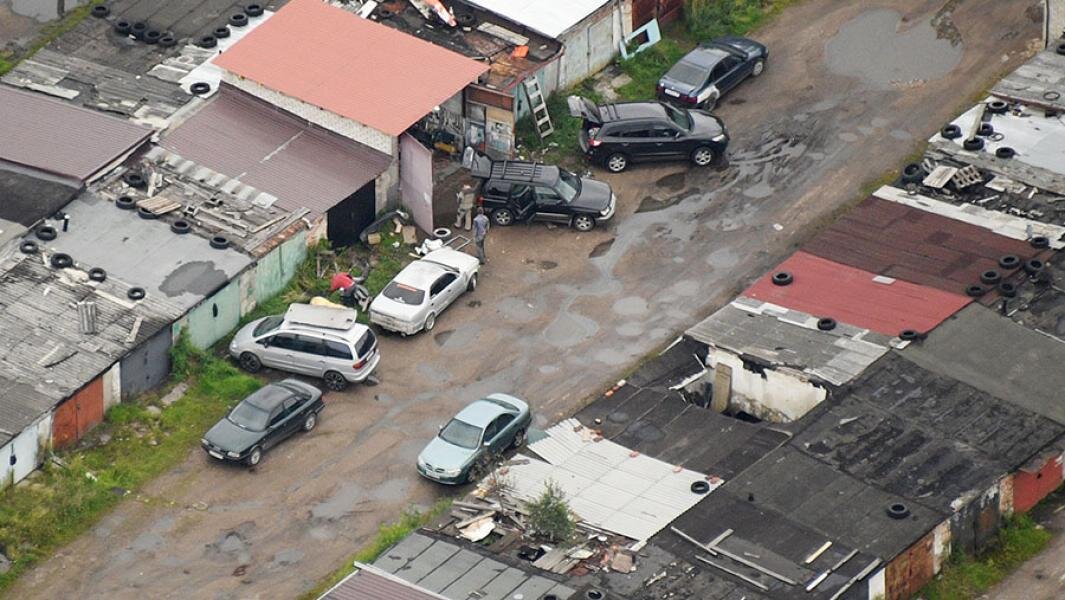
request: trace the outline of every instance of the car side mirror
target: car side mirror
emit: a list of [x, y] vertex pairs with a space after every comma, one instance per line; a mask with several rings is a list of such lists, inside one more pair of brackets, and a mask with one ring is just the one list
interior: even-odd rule
[[270, 347], [269, 338], [264, 338], [259, 340], [256, 343], [264, 347]]
[[483, 447], [487, 448], [491, 446], [491, 442], [490, 441], [486, 441], [483, 443]]

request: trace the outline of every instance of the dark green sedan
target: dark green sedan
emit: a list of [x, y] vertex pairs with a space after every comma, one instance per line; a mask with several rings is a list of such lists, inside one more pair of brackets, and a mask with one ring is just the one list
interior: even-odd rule
[[279, 382], [266, 385], [243, 400], [207, 432], [201, 440], [201, 444], [207, 454], [218, 460], [243, 463], [249, 466], [255, 466], [262, 460], [262, 453], [298, 431], [310, 432], [316, 425], [321, 411], [324, 407], [321, 389], [291, 378]]

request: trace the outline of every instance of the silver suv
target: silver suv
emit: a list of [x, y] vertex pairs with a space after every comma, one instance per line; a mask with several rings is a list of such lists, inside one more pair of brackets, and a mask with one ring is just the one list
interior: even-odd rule
[[356, 322], [356, 310], [304, 304], [292, 304], [284, 315], [269, 316], [253, 321], [239, 330], [229, 346], [229, 352], [248, 372], [257, 372], [264, 366], [290, 372], [321, 378], [330, 390], [338, 391], [344, 389], [349, 382], [361, 382], [371, 374], [380, 360], [376, 337], [368, 327]]

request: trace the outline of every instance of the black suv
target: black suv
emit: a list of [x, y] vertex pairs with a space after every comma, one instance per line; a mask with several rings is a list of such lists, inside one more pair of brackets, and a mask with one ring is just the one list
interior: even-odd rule
[[519, 221], [539, 220], [569, 225], [581, 232], [592, 230], [598, 222], [609, 220], [616, 210], [616, 198], [608, 184], [578, 175], [555, 166], [523, 161], [492, 161], [483, 155], [465, 159], [471, 174], [483, 180], [478, 195], [478, 204], [484, 208], [496, 225], [507, 226]]
[[706, 111], [678, 108], [659, 102], [633, 102], [609, 104], [597, 106], [585, 98], [571, 96], [568, 100], [571, 115], [584, 119], [579, 143], [588, 159], [615, 173], [625, 170], [631, 162], [658, 160], [688, 159], [698, 166], [706, 166], [717, 162], [725, 156], [729, 137], [723, 121]]

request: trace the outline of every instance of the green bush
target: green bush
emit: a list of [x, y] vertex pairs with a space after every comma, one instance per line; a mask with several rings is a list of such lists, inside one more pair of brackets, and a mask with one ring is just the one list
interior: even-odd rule
[[576, 527], [563, 491], [555, 482], [548, 481], [543, 492], [536, 500], [526, 505], [530, 525], [536, 533], [543, 536], [552, 542], [559, 543], [568, 541], [573, 537]]

